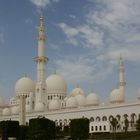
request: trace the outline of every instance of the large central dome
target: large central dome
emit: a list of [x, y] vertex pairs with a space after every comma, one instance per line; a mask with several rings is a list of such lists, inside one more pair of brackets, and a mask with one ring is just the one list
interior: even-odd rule
[[64, 81], [63, 77], [56, 73], [55, 73], [51, 75], [46, 79], [47, 89], [47, 93], [50, 94], [66, 94], [67, 88], [67, 86], [65, 80]]

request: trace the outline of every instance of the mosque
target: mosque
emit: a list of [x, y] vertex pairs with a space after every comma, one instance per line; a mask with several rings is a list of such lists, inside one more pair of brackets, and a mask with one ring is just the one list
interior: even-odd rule
[[46, 117], [54, 121], [58, 125], [62, 127], [62, 128], [70, 123], [71, 119], [85, 117], [90, 119], [89, 131], [90, 133], [99, 132], [109, 132], [113, 129], [110, 121], [113, 117], [117, 119], [118, 122], [117, 127], [117, 132], [124, 131], [125, 126], [125, 122], [126, 118], [129, 121], [128, 126], [128, 131], [135, 131], [136, 129], [135, 125], [138, 118], [140, 114], [140, 89], [136, 100], [131, 102], [125, 102], [125, 81], [124, 74], [125, 70], [122, 56], [119, 57], [118, 70], [119, 81], [118, 82], [118, 87], [112, 91], [109, 97], [109, 103], [105, 104], [100, 103], [100, 99], [96, 93], [90, 93], [86, 96], [82, 88], [78, 87], [72, 90], [71, 94], [68, 97], [67, 92], [67, 85], [63, 77], [56, 72], [46, 78], [45, 74], [46, 72], [46, 64], [48, 63], [48, 59], [45, 54], [45, 45], [46, 37], [45, 32], [44, 19], [41, 15], [40, 20], [38, 39], [38, 55], [34, 59], [37, 66], [37, 82], [32, 81], [29, 77], [25, 76], [20, 78], [15, 85], [15, 96], [10, 99], [9, 103], [5, 103], [1, 97], [0, 100], [0, 121], [5, 120], [18, 120], [21, 125], [26, 125], [31, 118], [42, 117]]

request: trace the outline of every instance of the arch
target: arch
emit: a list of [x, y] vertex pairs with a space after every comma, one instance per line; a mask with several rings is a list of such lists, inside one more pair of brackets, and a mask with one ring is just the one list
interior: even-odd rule
[[131, 119], [135, 121], [137, 117], [135, 113], [132, 113], [131, 115]]
[[116, 118], [119, 122], [121, 119], [121, 115], [117, 114], [116, 117]]
[[60, 126], [64, 125], [62, 124], [62, 120], [60, 118], [59, 122], [59, 126]]
[[125, 119], [128, 118], [128, 114], [124, 114], [123, 116]]
[[102, 119], [102, 121], [107, 121], [107, 117], [105, 116], [103, 116]]
[[136, 124], [137, 117], [135, 113], [132, 113], [130, 116], [130, 123], [131, 127], [135, 127], [135, 122]]
[[111, 115], [109, 117], [109, 121], [112, 121], [114, 117]]
[[97, 122], [101, 122], [99, 121], [101, 120], [99, 116], [97, 116], [96, 119]]
[[90, 119], [90, 122], [94, 122], [94, 118], [92, 116]]
[[67, 119], [64, 119], [64, 124], [63, 122], [64, 126], [67, 126]]
[[70, 118], [67, 122], [68, 126], [70, 124], [71, 120]]

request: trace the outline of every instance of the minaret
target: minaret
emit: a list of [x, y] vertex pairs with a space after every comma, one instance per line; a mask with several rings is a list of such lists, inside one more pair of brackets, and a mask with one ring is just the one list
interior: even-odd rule
[[122, 102], [124, 102], [125, 98], [125, 86], [126, 82], [125, 84], [124, 72], [125, 72], [123, 59], [120, 53], [119, 62], [119, 76], [118, 87], [120, 91], [120, 92], [122, 95]]
[[45, 44], [46, 38], [45, 34], [44, 19], [42, 15], [40, 18], [39, 34], [38, 37], [38, 55], [35, 59], [35, 60], [37, 64], [37, 82], [45, 82], [45, 68], [48, 61], [48, 59], [45, 55]]
[[37, 100], [35, 101], [40, 102], [40, 100], [41, 100], [43, 99], [40, 99], [44, 97], [40, 97], [41, 95], [41, 94], [46, 93], [46, 84], [45, 80], [46, 76], [45, 75], [46, 69], [46, 65], [48, 61], [48, 59], [45, 55], [45, 44], [46, 38], [45, 34], [44, 19], [42, 15], [40, 18], [39, 34], [38, 37], [38, 55], [35, 59], [35, 61], [37, 65], [37, 77], [36, 92], [37, 93], [41, 93], [40, 94], [40, 95], [38, 94], [36, 97]]

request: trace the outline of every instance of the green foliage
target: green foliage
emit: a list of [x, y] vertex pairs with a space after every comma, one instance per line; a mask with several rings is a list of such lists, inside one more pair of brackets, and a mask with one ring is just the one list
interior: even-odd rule
[[113, 133], [108, 133], [110, 132], [106, 133], [94, 133], [89, 137], [92, 139], [98, 139], [103, 140], [101, 139], [110, 140], [140, 140], [140, 133], [137, 131], [131, 131], [133, 132], [129, 132], [123, 133], [125, 132], [119, 132], [118, 134], [118, 131], [115, 135], [116, 135], [114, 139], [114, 135]]
[[70, 126], [70, 130], [71, 136], [79, 138], [79, 139], [83, 139], [88, 138], [89, 134], [89, 119], [85, 118], [78, 118], [80, 119], [75, 119], [71, 120]]
[[17, 121], [11, 121], [7, 120], [9, 121], [1, 121], [0, 124], [0, 131], [1, 129], [5, 137], [18, 137], [19, 131], [19, 122]]
[[110, 122], [113, 128], [114, 133], [115, 132], [118, 124], [118, 122], [116, 118], [112, 117], [111, 121]]
[[49, 139], [49, 140], [54, 138], [55, 136], [55, 123], [52, 121], [48, 119], [44, 118], [38, 118], [34, 119], [31, 119], [29, 122], [29, 139], [32, 140], [45, 140]]
[[125, 127], [125, 132], [127, 132], [129, 125], [129, 121], [126, 117], [124, 121], [125, 126], [124, 129]]
[[28, 130], [29, 126], [27, 126], [21, 125], [19, 131], [19, 140], [24, 140], [28, 138]]

